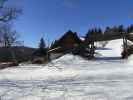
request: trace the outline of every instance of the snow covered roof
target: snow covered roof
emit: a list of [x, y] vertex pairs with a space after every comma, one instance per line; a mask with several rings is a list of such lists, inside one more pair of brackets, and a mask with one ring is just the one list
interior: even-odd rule
[[128, 33], [131, 35], [133, 35], [133, 33]]
[[86, 40], [85, 39], [84, 37], [80, 37], [80, 39], [82, 42]]

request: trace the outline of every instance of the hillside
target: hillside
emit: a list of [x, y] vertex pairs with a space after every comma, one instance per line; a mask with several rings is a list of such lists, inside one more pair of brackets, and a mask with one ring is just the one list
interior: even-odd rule
[[[112, 40], [107, 43], [107, 45], [106, 45], [104, 50], [98, 50], [99, 53], [104, 57], [108, 57], [117, 58], [121, 58], [122, 57], [121, 53], [122, 55], [123, 47], [123, 40], [121, 39], [115, 39], [117, 40]], [[129, 46], [133, 45], [133, 42], [129, 40], [127, 40], [127, 42], [128, 46]], [[97, 50], [96, 51], [97, 53]]]
[[4, 100], [11, 100], [9, 99], [18, 100], [58, 100], [87, 100], [93, 98], [96, 100], [127, 100], [127, 98], [132, 98], [132, 92], [133, 94], [132, 86], [133, 82], [132, 81], [132, 77], [133, 71], [132, 65], [128, 64], [124, 61], [117, 60], [117, 63], [115, 60], [107, 61], [105, 60], [97, 62], [98, 61], [87, 61], [77, 56], [70, 55], [68, 54], [56, 60], [55, 60], [47, 65], [26, 65], [20, 66], [17, 68], [10, 68], [3, 70], [0, 71], [0, 94], [1, 98], [4, 98]]
[[[113, 100], [132, 100], [133, 86], [132, 87], [133, 81], [132, 82], [133, 77], [133, 66], [132, 68], [133, 63], [131, 63], [133, 58], [131, 55], [128, 60], [112, 59], [108, 60], [104, 59], [98, 60], [93, 60], [89, 61], [82, 58], [78, 56], [74, 56], [70, 54], [67, 54], [57, 59], [46, 65], [20, 65], [19, 67], [15, 68], [8, 68], [0, 71], [0, 95], [1, 99], [8, 100], [44, 100], [79, 100]], [[97, 52], [101, 53], [102, 57], [117, 57], [121, 54], [117, 51], [121, 49], [121, 40], [114, 40], [112, 41], [111, 41], [107, 44], [106, 49], [101, 50], [97, 50]], [[118, 47], [120, 48], [116, 48], [116, 46]]]
[[122, 48], [123, 42], [123, 40], [122, 39], [119, 39], [115, 40], [109, 41], [105, 47], [107, 49], [103, 50], [99, 50], [95, 52], [99, 52], [102, 56], [107, 57], [121, 57]]
[[31, 57], [33, 53], [33, 52], [37, 49], [28, 47], [20, 46], [19, 47], [15, 47], [9, 48], [0, 47], [0, 61], [8, 61], [9, 59], [9, 61], [13, 59], [15, 59], [19, 61], [24, 61], [31, 58]]

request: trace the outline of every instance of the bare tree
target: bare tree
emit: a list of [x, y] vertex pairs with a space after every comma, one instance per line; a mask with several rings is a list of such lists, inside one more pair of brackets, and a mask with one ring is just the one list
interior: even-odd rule
[[19, 36], [16, 31], [12, 30], [12, 28], [10, 24], [5, 24], [0, 26], [1, 40], [0, 38], [2, 45], [2, 46], [6, 47], [10, 47], [16, 44], [17, 44], [17, 40]]
[[21, 9], [19, 9], [15, 7], [8, 7], [10, 6], [6, 4], [8, 0], [0, 0], [0, 42], [2, 46], [6, 47], [10, 47], [16, 43], [18, 38], [18, 36], [17, 32], [12, 29], [12, 24], [9, 22], [12, 22], [12, 20], [17, 18], [18, 15], [22, 12]]
[[17, 18], [18, 15], [22, 12], [21, 9], [17, 9], [16, 7], [9, 7], [4, 4], [9, 0], [0, 0], [0, 22], [8, 22], [12, 20]]

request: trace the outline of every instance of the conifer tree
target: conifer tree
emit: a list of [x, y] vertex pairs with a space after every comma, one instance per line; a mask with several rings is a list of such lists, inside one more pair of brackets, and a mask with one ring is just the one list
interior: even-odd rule
[[126, 31], [128, 32], [126, 33], [132, 33], [133, 31], [133, 24], [129, 26], [128, 26]]
[[119, 25], [121, 26], [118, 26], [118, 32], [120, 33], [125, 32], [123, 25]]
[[98, 28], [98, 33], [101, 35], [103, 35], [103, 32], [101, 28]]
[[39, 51], [41, 55], [46, 55], [47, 54], [47, 50], [45, 42], [43, 38], [40, 39], [39, 47]]
[[50, 48], [51, 49], [53, 49], [59, 47], [58, 40], [56, 40], [52, 42]]

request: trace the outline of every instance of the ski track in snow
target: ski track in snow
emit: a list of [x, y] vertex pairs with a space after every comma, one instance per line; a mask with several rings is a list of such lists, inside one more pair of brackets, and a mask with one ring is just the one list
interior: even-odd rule
[[[114, 60], [110, 58], [111, 59], [106, 60], [106, 58], [110, 57], [111, 53], [107, 53], [102, 57], [105, 59], [100, 59], [100, 56], [98, 60], [87, 61], [77, 56], [73, 56], [68, 54], [58, 59], [53, 61], [52, 63], [45, 65], [22, 65], [17, 68], [11, 68], [5, 69], [0, 71], [0, 100], [133, 100], [133, 65], [132, 61], [133, 59], [132, 55], [128, 60], [123, 60], [117, 59]], [[112, 57], [117, 53], [117, 57], [119, 57], [118, 50], [116, 50], [112, 49], [112, 53], [113, 54]], [[114, 45], [112, 44], [117, 42], [115, 41], [111, 41], [107, 46], [108, 48], [108, 45]], [[111, 52], [111, 51], [98, 51], [102, 54], [105, 52]], [[116, 41], [120, 44], [119, 40]], [[120, 48], [116, 48], [119, 49], [120, 51]]]

